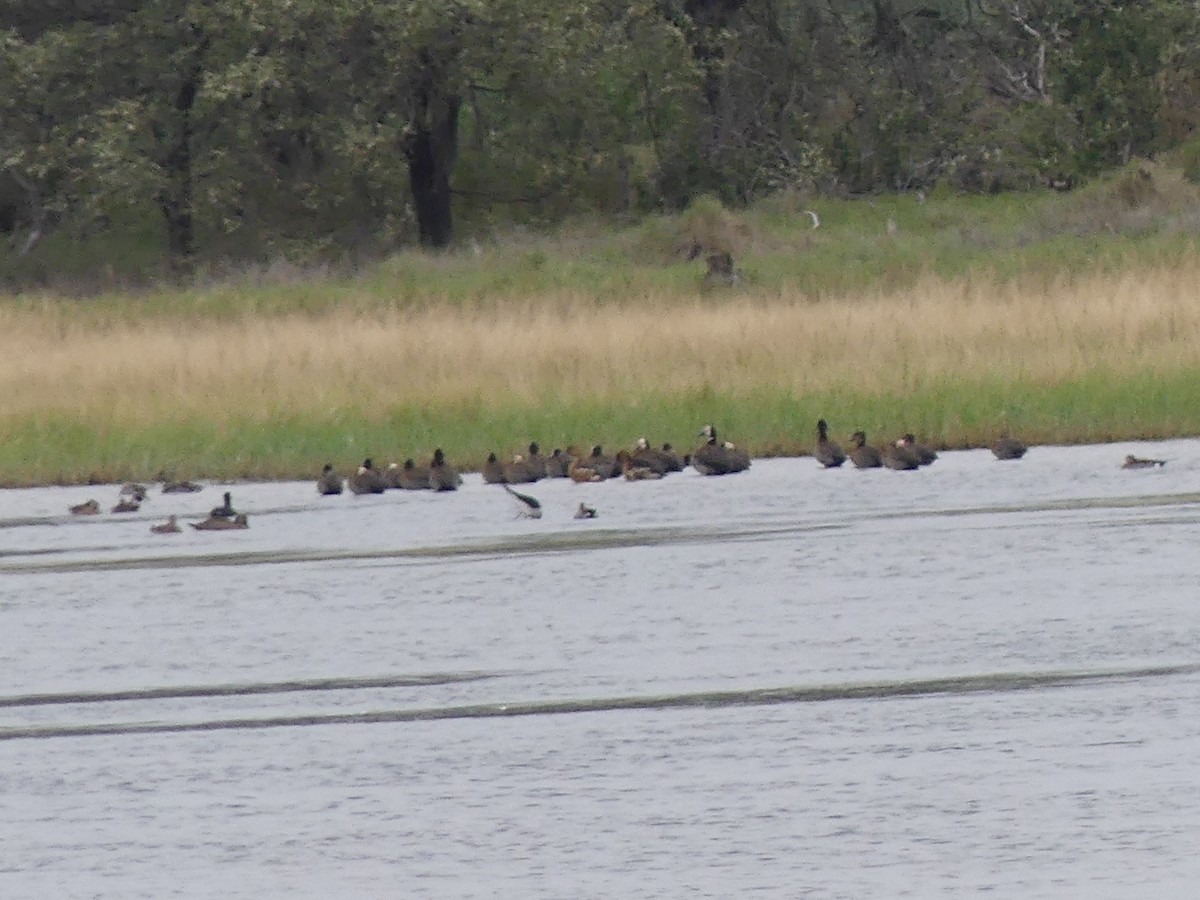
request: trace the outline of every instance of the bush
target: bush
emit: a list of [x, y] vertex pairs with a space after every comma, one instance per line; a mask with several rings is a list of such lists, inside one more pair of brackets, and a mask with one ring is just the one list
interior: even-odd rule
[[679, 216], [678, 237], [675, 251], [680, 255], [690, 259], [713, 253], [727, 253], [737, 257], [743, 253], [749, 242], [749, 229], [743, 219], [725, 208], [720, 200], [710, 195], [703, 195], [694, 199], [687, 209]]

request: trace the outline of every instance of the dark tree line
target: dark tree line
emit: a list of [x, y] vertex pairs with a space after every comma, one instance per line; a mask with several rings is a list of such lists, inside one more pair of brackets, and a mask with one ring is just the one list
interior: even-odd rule
[[1195, 4], [1174, 0], [420, 0], [0, 0], [0, 228], [12, 235], [13, 252], [32, 252], [47, 223], [86, 231], [156, 218], [171, 256], [185, 266], [195, 254], [258, 254], [293, 240], [348, 248], [364, 241], [416, 240], [433, 248], [452, 243], [456, 221], [550, 220], [581, 210], [609, 213], [680, 207], [702, 192], [739, 204], [784, 189], [846, 193], [911, 189], [946, 182], [965, 190], [994, 191], [1065, 182], [1187, 140], [1196, 124], [1200, 29]]

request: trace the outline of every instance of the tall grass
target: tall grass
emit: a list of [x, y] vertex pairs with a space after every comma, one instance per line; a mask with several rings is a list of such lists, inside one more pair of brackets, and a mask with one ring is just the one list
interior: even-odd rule
[[[27, 290], [0, 299], [1, 480], [19, 484], [151, 477], [162, 472], [191, 477], [307, 477], [328, 460], [347, 467], [370, 455], [382, 461], [426, 457], [438, 445], [467, 468], [536, 439], [546, 446], [626, 445], [641, 435], [687, 448], [707, 421], [758, 455], [806, 451], [818, 416], [844, 432], [860, 428], [884, 438], [909, 430], [940, 446], [978, 445], [1011, 428], [1029, 440], [1063, 442], [1200, 433], [1200, 304], [1196, 304], [1200, 189], [1163, 165], [1139, 164], [1071, 195], [887, 197], [852, 201], [782, 195], [736, 215], [706, 200], [687, 215], [657, 217], [615, 232], [595, 222], [568, 223], [552, 234], [481, 235], [451, 254], [400, 253], [355, 273], [276, 262], [166, 286], [147, 281], [130, 290], [101, 279], [97, 291]], [[684, 258], [694, 246], [733, 248], [745, 280], [730, 290], [702, 290], [703, 261]]]
[[244, 314], [238, 318], [77, 316], [59, 303], [0, 306], [0, 389], [4, 390], [2, 467], [10, 483], [151, 477], [161, 471], [190, 476], [302, 477], [329, 458], [346, 466], [368, 454], [383, 460], [425, 456], [440, 444], [462, 465], [475, 466], [489, 450], [512, 451], [532, 439], [551, 445], [629, 444], [641, 434], [687, 447], [706, 420], [757, 454], [802, 452], [811, 445], [812, 422], [822, 414], [844, 431], [860, 428], [888, 437], [909, 429], [944, 447], [978, 444], [1011, 427], [1031, 440], [1068, 441], [1200, 432], [1200, 411], [1191, 400], [1200, 379], [1200, 305], [1194, 302], [1200, 259], [1181, 259], [1087, 276], [1017, 280], [920, 276], [913, 285], [813, 299], [798, 291], [759, 291], [711, 296], [644, 293], [611, 304], [565, 289], [518, 301], [374, 308], [366, 301], [339, 309]]

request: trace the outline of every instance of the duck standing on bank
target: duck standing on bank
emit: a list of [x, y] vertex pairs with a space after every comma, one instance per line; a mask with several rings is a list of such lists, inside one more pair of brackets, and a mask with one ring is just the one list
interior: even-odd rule
[[826, 419], [822, 418], [817, 421], [818, 437], [814, 452], [814, 458], [825, 468], [838, 468], [845, 462], [847, 457], [841, 446], [836, 442], [829, 439], [827, 432], [828, 428]]

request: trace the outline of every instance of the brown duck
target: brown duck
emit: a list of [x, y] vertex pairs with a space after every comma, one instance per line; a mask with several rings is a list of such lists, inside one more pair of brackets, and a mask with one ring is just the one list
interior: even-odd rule
[[170, 515], [166, 523], [152, 525], [150, 529], [152, 533], [159, 534], [165, 534], [180, 533], [181, 529], [177, 522], [177, 517], [174, 515]]
[[657, 470], [652, 466], [634, 458], [626, 450], [620, 450], [615, 458], [626, 481], [651, 480], [657, 480], [663, 478], [663, 473]]
[[556, 446], [551, 455], [546, 457], [546, 478], [566, 478], [566, 469], [570, 468], [571, 461], [571, 457]]
[[998, 460], [1019, 460], [1024, 456], [1028, 449], [1024, 443], [1017, 439], [1010, 436], [1005, 436], [992, 443], [991, 450]]
[[559, 448], [555, 448], [550, 456], [545, 458], [545, 469], [547, 478], [563, 478], [568, 477], [568, 469], [572, 460], [569, 455]]
[[502, 472], [506, 483], [511, 484], [533, 483], [540, 479], [526, 457], [520, 454], [516, 454], [511, 462], [503, 466]]
[[921, 466], [931, 465], [938, 457], [937, 452], [928, 446], [923, 444], [917, 443], [912, 433], [907, 433], [895, 443], [899, 446], [904, 447], [915, 453]]
[[343, 494], [344, 478], [333, 468], [332, 464], [328, 463], [324, 465], [316, 484], [318, 493], [323, 496], [338, 495]]
[[387, 487], [386, 481], [382, 474], [374, 466], [372, 458], [366, 458], [362, 464], [348, 482], [351, 492], [357, 495], [368, 494], [383, 494]]
[[432, 490], [441, 492], [448, 491], [455, 491], [462, 483], [462, 478], [455, 469], [446, 462], [443, 450], [436, 447], [429, 469], [429, 482]]
[[604, 453], [601, 444], [593, 447], [587, 463], [595, 472], [605, 479], [618, 476], [620, 472], [620, 467], [615, 457]]
[[576, 449], [572, 448], [568, 451], [570, 459], [568, 467], [568, 477], [574, 481], [580, 483], [596, 482], [603, 481], [605, 477], [595, 470], [590, 461], [591, 457], [583, 457]]
[[412, 458], [407, 458], [400, 472], [399, 479], [399, 487], [404, 490], [427, 490], [431, 489], [429, 468], [425, 466], [417, 466]]
[[198, 530], [236, 530], [248, 528], [248, 517], [244, 514], [238, 514], [231, 518], [212, 516], [200, 523], [190, 523], [192, 528]]
[[162, 486], [162, 492], [170, 494], [179, 493], [189, 493], [198, 492], [203, 489], [202, 485], [186, 480], [166, 480]]
[[546, 463], [548, 458], [540, 452], [540, 448], [538, 442], [531, 442], [528, 447], [528, 452], [524, 460], [526, 468], [534, 476], [534, 480], [540, 480], [547, 477]]
[[673, 454], [669, 455], [662, 450], [656, 449], [650, 445], [647, 439], [643, 436], [637, 440], [634, 451], [628, 455], [633, 465], [648, 467], [662, 477], [673, 471], [680, 471], [681, 467], [675, 468], [678, 461]]
[[897, 442], [885, 445], [880, 451], [880, 458], [883, 466], [893, 470], [902, 471], [917, 470], [921, 465], [920, 460], [915, 451], [897, 441]]
[[877, 468], [883, 465], [881, 454], [877, 448], [867, 445], [865, 432], [857, 431], [850, 437], [851, 446], [847, 456], [855, 466], [860, 469]]
[[494, 452], [490, 452], [481, 471], [483, 481], [487, 484], [506, 484], [505, 467], [499, 460]]

